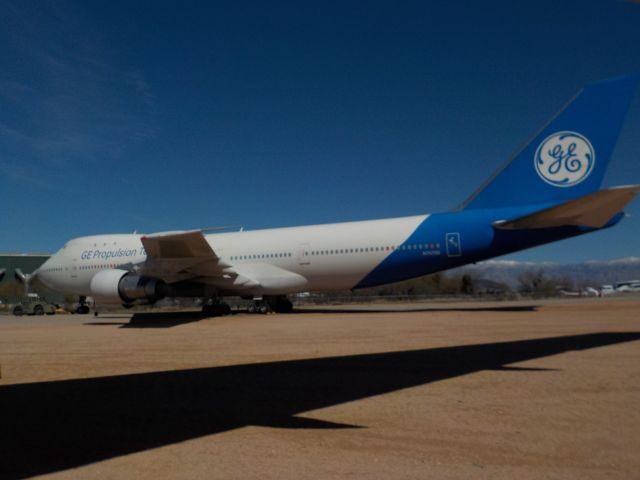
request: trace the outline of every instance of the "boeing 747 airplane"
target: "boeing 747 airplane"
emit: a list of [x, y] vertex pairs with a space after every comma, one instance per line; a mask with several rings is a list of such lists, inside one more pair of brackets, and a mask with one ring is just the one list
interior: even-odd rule
[[640, 190], [640, 185], [599, 189], [638, 82], [638, 77], [623, 77], [587, 85], [505, 165], [454, 211], [388, 219], [262, 230], [210, 233], [200, 230], [178, 231], [149, 234], [123, 234], [88, 236], [71, 240], [34, 272], [44, 284], [63, 293], [94, 297], [95, 305], [120, 304], [127, 306], [153, 303], [165, 297], [201, 297], [205, 299], [203, 312], [213, 315], [229, 313], [229, 306], [222, 301], [227, 295], [255, 299], [254, 311], [291, 311], [286, 295], [297, 292], [364, 288], [408, 279], [615, 226], [624, 216], [623, 209]]

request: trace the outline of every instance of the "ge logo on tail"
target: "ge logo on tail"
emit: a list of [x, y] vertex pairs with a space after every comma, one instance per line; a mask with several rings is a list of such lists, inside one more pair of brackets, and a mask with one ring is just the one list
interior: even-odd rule
[[575, 132], [563, 131], [547, 137], [538, 147], [535, 154], [534, 162], [537, 173], [546, 182], [557, 187], [568, 187], [576, 185], [585, 180], [592, 173], [595, 162], [595, 153], [593, 147], [587, 138]]

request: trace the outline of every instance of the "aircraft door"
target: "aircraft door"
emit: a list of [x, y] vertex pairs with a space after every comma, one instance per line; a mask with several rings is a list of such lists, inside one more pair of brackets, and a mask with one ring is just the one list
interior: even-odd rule
[[70, 276], [73, 280], [74, 279], [78, 277], [78, 259], [76, 255], [72, 260], [72, 261]]
[[298, 260], [299, 265], [311, 265], [311, 252], [309, 243], [303, 243], [299, 245], [297, 254]]
[[459, 232], [446, 233], [445, 243], [447, 255], [449, 257], [458, 257], [462, 255], [461, 245], [460, 240], [460, 236]]

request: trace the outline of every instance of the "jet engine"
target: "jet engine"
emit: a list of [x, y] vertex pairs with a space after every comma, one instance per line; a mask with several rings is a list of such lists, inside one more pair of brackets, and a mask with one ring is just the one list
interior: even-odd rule
[[90, 283], [91, 293], [97, 303], [110, 304], [121, 304], [130, 305], [135, 302], [144, 303], [152, 303], [165, 297], [167, 293], [167, 286], [165, 282], [160, 279], [149, 277], [139, 276], [125, 270], [115, 269], [101, 271], [95, 274]]

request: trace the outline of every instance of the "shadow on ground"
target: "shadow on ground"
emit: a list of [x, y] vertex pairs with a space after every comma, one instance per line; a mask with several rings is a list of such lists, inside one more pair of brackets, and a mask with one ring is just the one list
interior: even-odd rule
[[84, 325], [95, 326], [109, 326], [118, 325], [122, 328], [169, 328], [210, 318], [211, 316], [198, 311], [162, 312], [152, 312], [134, 313], [127, 322], [126, 318], [118, 317], [114, 317], [107, 315], [102, 315], [98, 317], [93, 321], [85, 322]]
[[294, 312], [299, 314], [310, 313], [332, 314], [341, 313], [396, 313], [419, 312], [515, 312], [532, 312], [537, 311], [539, 305], [522, 305], [520, 306], [508, 305], [502, 306], [472, 306], [466, 307], [462, 306], [458, 307], [439, 307], [435, 306], [431, 307], [418, 307], [414, 308], [406, 306], [395, 308], [362, 308], [358, 307], [352, 308], [344, 308], [343, 306], [331, 307], [308, 307], [296, 308]]
[[138, 313], [134, 314], [128, 323], [123, 325], [122, 328], [166, 328], [199, 321], [204, 319], [211, 318], [211, 315], [205, 314], [200, 311], [189, 311], [185, 312], [160, 312]]
[[[122, 328], [169, 328], [214, 317], [210, 315], [195, 311], [165, 312], [159, 311], [157, 312], [142, 312], [133, 314], [129, 321], [125, 321], [122, 317], [111, 317], [107, 315], [101, 315], [94, 320], [85, 323], [85, 325], [96, 326], [108, 326], [118, 325]], [[445, 312], [449, 311], [478, 312], [532, 312], [538, 309], [538, 305], [508, 306], [495, 306], [479, 307], [475, 306], [465, 307], [451, 307], [413, 308], [409, 307], [397, 308], [360, 308], [328, 307], [316, 308], [312, 307], [296, 308], [293, 313], [298, 314], [358, 314], [389, 313], [426, 312]], [[233, 310], [231, 315], [242, 314], [247, 314], [246, 310]]]
[[538, 370], [507, 365], [569, 351], [587, 349], [640, 339], [640, 332], [627, 333], [603, 333], [486, 344], [231, 366], [4, 386], [0, 388], [1, 435], [0, 440], [0, 479], [15, 479], [62, 470], [114, 457], [250, 425], [284, 428], [354, 428], [352, 426], [302, 418], [295, 415], [309, 411], [488, 369], [520, 371], [525, 375]]

